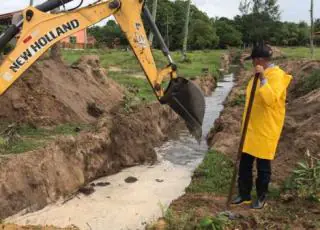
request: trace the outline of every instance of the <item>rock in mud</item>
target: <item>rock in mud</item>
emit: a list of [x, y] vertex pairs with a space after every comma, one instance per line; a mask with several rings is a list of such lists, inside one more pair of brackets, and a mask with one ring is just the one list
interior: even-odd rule
[[100, 106], [99, 106], [95, 103], [88, 103], [87, 107], [87, 111], [90, 116], [97, 118], [101, 117], [101, 116], [104, 112], [103, 108]]
[[79, 192], [85, 195], [89, 195], [95, 192], [95, 189], [93, 187], [89, 186], [85, 187], [83, 187], [78, 190]]
[[95, 184], [97, 185], [95, 186], [104, 187], [110, 185], [110, 182], [99, 182]]
[[131, 177], [127, 177], [125, 180], [126, 183], [134, 183], [139, 180], [135, 177], [129, 176]]

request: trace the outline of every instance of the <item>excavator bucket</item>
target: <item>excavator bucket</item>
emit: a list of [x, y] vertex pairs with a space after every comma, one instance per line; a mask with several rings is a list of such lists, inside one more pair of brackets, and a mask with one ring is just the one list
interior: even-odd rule
[[168, 104], [172, 109], [184, 119], [187, 127], [191, 133], [197, 140], [200, 143], [202, 135], [202, 125], [205, 112], [205, 101], [204, 96], [200, 88], [192, 82], [180, 77], [171, 80], [163, 96], [159, 101], [164, 104]]

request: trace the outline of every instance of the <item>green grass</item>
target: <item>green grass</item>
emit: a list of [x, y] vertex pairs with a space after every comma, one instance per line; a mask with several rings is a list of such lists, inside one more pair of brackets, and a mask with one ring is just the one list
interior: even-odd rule
[[131, 76], [127, 73], [111, 72], [110, 71], [109, 76], [116, 81], [127, 88], [129, 92], [136, 96], [139, 99], [144, 102], [149, 102], [155, 100], [156, 98], [151, 87], [150, 86], [149, 82], [145, 79], [136, 78]]
[[[101, 63], [104, 68], [108, 68], [110, 66], [116, 66], [120, 68], [126, 72], [142, 72], [141, 68], [135, 56], [132, 52], [129, 52], [117, 50], [110, 50], [106, 51], [93, 49], [95, 50], [85, 50], [81, 51], [63, 50], [63, 57], [66, 62], [70, 64], [78, 60], [81, 56], [94, 54], [100, 56]], [[199, 76], [202, 74], [202, 69], [208, 68], [211, 73], [217, 74], [217, 70], [219, 69], [221, 55], [226, 51], [220, 50], [212, 50], [208, 51], [195, 51], [187, 53], [191, 63], [181, 63], [181, 52], [172, 52], [173, 59], [175, 60], [178, 66], [178, 70], [180, 75], [187, 78]], [[168, 62], [160, 50], [153, 50], [153, 55], [156, 62], [158, 68], [162, 68], [166, 66]]]
[[246, 101], [246, 96], [243, 94], [238, 94], [237, 97], [235, 97], [231, 102], [230, 100], [230, 105], [231, 107], [240, 106], [244, 106]]
[[202, 192], [206, 192], [218, 194], [226, 194], [228, 191], [230, 183], [228, 182], [231, 180], [233, 168], [233, 164], [230, 158], [221, 153], [214, 151], [209, 151], [205, 157], [201, 165], [196, 169], [194, 173], [192, 182], [186, 191], [194, 193]]
[[[50, 128], [36, 128], [25, 124], [20, 126], [15, 127], [15, 132], [14, 130], [15, 138], [8, 140], [4, 135], [0, 136], [0, 154], [16, 154], [34, 150], [41, 147], [45, 146], [48, 142], [53, 140], [56, 136], [61, 135], [69, 135], [76, 136], [80, 130], [88, 130], [92, 127], [90, 125], [80, 124], [63, 124]], [[1, 124], [0, 127], [2, 127], [1, 130], [5, 130], [6, 124]]]
[[[222, 54], [227, 51], [221, 50], [212, 50], [208, 51], [196, 51], [188, 53], [188, 58], [190, 59], [191, 63], [182, 63], [178, 62], [179, 72], [181, 76], [189, 78], [191, 77], [200, 76], [202, 73], [202, 69], [207, 68], [209, 69], [209, 72], [216, 76], [218, 76], [218, 70], [220, 67], [220, 63]], [[181, 56], [179, 52], [174, 52], [172, 57], [176, 60], [181, 60]]]
[[[311, 58], [310, 49], [306, 47], [287, 47], [285, 48], [280, 48], [284, 53], [286, 57], [290, 59], [307, 58]], [[315, 48], [315, 59], [320, 60], [320, 47], [316, 47], [318, 48]]]
[[[156, 98], [146, 78], [136, 78], [134, 75], [144, 76], [142, 69], [134, 54], [130, 52], [118, 50], [101, 50], [94, 49], [90, 50], [65, 50], [62, 52], [64, 60], [68, 63], [71, 64], [79, 60], [82, 55], [99, 55], [102, 67], [107, 69], [111, 66], [116, 67], [122, 71], [109, 71], [108, 76], [127, 88], [131, 96], [128, 96], [130, 102], [125, 104], [131, 104], [131, 100], [135, 97], [141, 102], [148, 102], [156, 100]], [[191, 62], [185, 63], [180, 62], [182, 57], [180, 52], [172, 52], [172, 55], [178, 66], [178, 75], [187, 78], [197, 77], [202, 75], [204, 69], [208, 69], [209, 72], [218, 77], [218, 70], [220, 66], [220, 58], [224, 51], [220, 50], [211, 50], [209, 51], [197, 51], [189, 52], [188, 57]], [[165, 67], [168, 63], [167, 59], [163, 55], [160, 50], [153, 50], [153, 54], [157, 67], [159, 70]], [[138, 103], [135, 98], [133, 104]], [[162, 85], [165, 89], [166, 84]]]
[[297, 87], [300, 94], [303, 95], [304, 95], [316, 89], [320, 88], [320, 69], [315, 69], [311, 74], [303, 78], [302, 79], [299, 83], [299, 87]]

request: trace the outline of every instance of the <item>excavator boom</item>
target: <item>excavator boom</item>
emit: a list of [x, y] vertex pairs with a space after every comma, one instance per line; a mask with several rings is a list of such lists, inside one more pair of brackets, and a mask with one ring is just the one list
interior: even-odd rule
[[[23, 20], [14, 25], [11, 25], [7, 31], [0, 36], [0, 48], [2, 48], [14, 37], [19, 36], [16, 46], [5, 58], [0, 67], [0, 95], [2, 95], [29, 67], [51, 47], [60, 40], [88, 27], [95, 24], [109, 16], [113, 15], [124, 33], [150, 84], [158, 100], [163, 104], [167, 104], [184, 119], [188, 128], [199, 142], [202, 135], [202, 124], [204, 115], [205, 105], [204, 97], [199, 87], [187, 80], [177, 76], [177, 68], [155, 23], [153, 22], [149, 11], [145, 5], [143, 0], [119, 0], [99, 1], [96, 3], [73, 11], [69, 11], [56, 14], [51, 14], [45, 13], [74, 0], [50, 0], [36, 7], [29, 7], [23, 11]], [[154, 35], [158, 40], [164, 54], [168, 60], [168, 65], [161, 70], [157, 69], [146, 34], [141, 16], [142, 12]], [[164, 81], [168, 76], [170, 80], [169, 86], [165, 89], [162, 87]]]

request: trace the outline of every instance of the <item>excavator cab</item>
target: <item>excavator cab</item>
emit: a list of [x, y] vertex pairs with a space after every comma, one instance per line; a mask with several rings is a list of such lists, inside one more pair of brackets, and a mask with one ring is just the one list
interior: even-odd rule
[[[23, 19], [16, 24], [11, 25], [0, 37], [0, 49], [4, 48], [7, 43], [19, 33], [19, 37], [16, 46], [5, 58], [0, 67], [0, 95], [4, 93], [21, 75], [25, 71], [42, 55], [52, 46], [60, 40], [88, 27], [112, 15], [113, 15], [125, 35], [149, 82], [157, 98], [161, 104], [167, 104], [178, 114], [182, 117], [191, 133], [200, 143], [202, 135], [202, 126], [205, 110], [205, 103], [204, 96], [200, 88], [192, 82], [182, 77], [178, 77], [177, 68], [163, 39], [150, 13], [143, 0], [112, 0], [98, 1], [90, 5], [81, 8], [77, 8], [55, 14], [50, 14], [46, 13], [66, 4], [74, 0], [49, 0], [38, 6], [26, 8], [23, 12]], [[169, 64], [161, 70], [157, 69], [148, 39], [147, 38], [141, 15], [142, 15], [161, 46], [162, 52], [167, 57]], [[163, 87], [163, 83], [169, 75], [169, 83], [167, 87]]]

